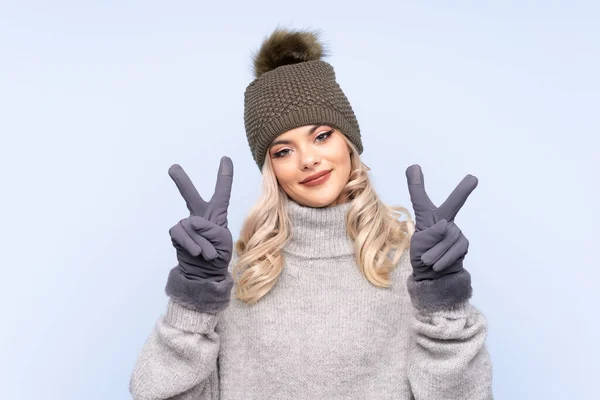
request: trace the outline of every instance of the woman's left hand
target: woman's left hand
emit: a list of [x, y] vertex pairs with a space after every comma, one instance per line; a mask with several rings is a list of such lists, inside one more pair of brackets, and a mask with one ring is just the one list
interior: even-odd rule
[[469, 174], [463, 179], [440, 207], [436, 207], [427, 195], [424, 186], [424, 177], [420, 166], [416, 164], [407, 168], [406, 173], [409, 191], [415, 215], [416, 230], [411, 239], [410, 248], [410, 256], [413, 269], [413, 280], [418, 281], [428, 279], [435, 279], [448, 274], [459, 272], [463, 267], [463, 260], [468, 251], [469, 242], [454, 222], [455, 217], [473, 190], [477, 187], [478, 181], [476, 177]]

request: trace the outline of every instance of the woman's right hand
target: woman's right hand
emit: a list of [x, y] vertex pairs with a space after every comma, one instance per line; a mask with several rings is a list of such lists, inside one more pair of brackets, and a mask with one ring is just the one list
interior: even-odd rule
[[175, 183], [185, 201], [190, 212], [190, 216], [180, 221], [169, 230], [173, 245], [176, 250], [180, 271], [186, 278], [219, 281], [224, 279], [228, 272], [228, 266], [232, 256], [233, 242], [231, 233], [227, 226], [227, 213], [231, 192], [233, 176], [233, 164], [229, 157], [223, 156], [220, 163], [215, 190], [210, 202], [204, 201], [188, 176], [180, 165], [174, 164], [169, 169], [169, 174]]

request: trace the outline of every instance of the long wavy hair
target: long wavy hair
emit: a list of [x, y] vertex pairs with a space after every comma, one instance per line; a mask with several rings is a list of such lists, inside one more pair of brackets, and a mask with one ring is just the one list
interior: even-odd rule
[[[352, 201], [346, 216], [347, 233], [354, 244], [355, 258], [362, 274], [375, 286], [386, 288], [391, 285], [390, 273], [397, 265], [404, 251], [409, 248], [410, 238], [414, 231], [414, 223], [408, 210], [401, 206], [388, 206], [382, 203], [371, 182], [368, 175], [370, 168], [363, 163], [355, 147], [343, 134], [350, 150], [351, 168], [349, 179], [341, 194], [343, 202]], [[239, 238], [235, 244], [238, 255], [232, 273], [236, 286], [236, 297], [250, 305], [255, 304], [272, 289], [283, 269], [284, 262], [282, 249], [291, 236], [291, 224], [287, 215], [288, 197], [276, 180], [270, 157], [266, 157], [262, 172], [263, 177], [262, 190], [257, 202], [250, 211], [242, 226]], [[407, 220], [398, 220], [404, 215]]]

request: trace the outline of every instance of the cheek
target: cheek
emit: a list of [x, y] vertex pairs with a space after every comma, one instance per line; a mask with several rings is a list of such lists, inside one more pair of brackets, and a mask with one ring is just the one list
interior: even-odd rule
[[351, 164], [351, 158], [349, 153], [350, 149], [348, 149], [346, 145], [345, 148], [342, 152], [343, 156], [340, 162], [343, 167], [344, 172], [344, 176], [345, 184], [350, 179], [350, 175], [352, 167]]
[[295, 173], [291, 167], [287, 166], [283, 163], [274, 167], [274, 172], [276, 177], [279, 184], [284, 187], [289, 185], [296, 181], [296, 177]]
[[351, 163], [350, 154], [350, 150], [347, 145], [343, 140], [340, 140], [336, 149], [335, 148], [336, 162], [337, 164], [343, 166], [347, 168], [350, 168]]

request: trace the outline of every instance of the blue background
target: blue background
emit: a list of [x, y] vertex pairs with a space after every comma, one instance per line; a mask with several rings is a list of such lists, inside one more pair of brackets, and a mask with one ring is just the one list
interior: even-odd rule
[[45, 2], [0, 2], [0, 64], [1, 262], [2, 270], [1, 397], [8, 399], [128, 399], [128, 382], [137, 354], [168, 302], [163, 288], [175, 258], [167, 230], [188, 212], [166, 170], [174, 162], [184, 166], [205, 198], [212, 195], [219, 158], [226, 154], [234, 160], [235, 176], [229, 217], [234, 239], [260, 187], [260, 176], [247, 145], [243, 122], [243, 92], [252, 79], [251, 54], [277, 25], [321, 29], [340, 83], [352, 104], [360, 124], [365, 148], [363, 159], [384, 202], [410, 206], [404, 171], [413, 162], [422, 165], [431, 199], [439, 205], [468, 172], [479, 177], [479, 184], [455, 220], [471, 243], [465, 266], [473, 274], [474, 302], [489, 319], [488, 345], [494, 366], [494, 392], [497, 399], [597, 399], [599, 340], [598, 304], [599, 151], [600, 27], [598, 2], [569, 1], [343, 2], [304, 1], [242, 2], [63, 1]]

